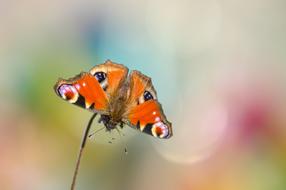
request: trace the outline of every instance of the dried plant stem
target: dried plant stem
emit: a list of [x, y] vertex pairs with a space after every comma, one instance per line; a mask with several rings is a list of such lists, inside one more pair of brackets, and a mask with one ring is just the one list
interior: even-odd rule
[[93, 121], [97, 114], [98, 113], [94, 113], [90, 119], [86, 128], [84, 132], [84, 133], [81, 144], [77, 160], [75, 169], [72, 182], [71, 186], [71, 190], [74, 190], [75, 188], [75, 187], [77, 176], [79, 169], [80, 163], [84, 148], [86, 144], [86, 142], [89, 132], [91, 126]]

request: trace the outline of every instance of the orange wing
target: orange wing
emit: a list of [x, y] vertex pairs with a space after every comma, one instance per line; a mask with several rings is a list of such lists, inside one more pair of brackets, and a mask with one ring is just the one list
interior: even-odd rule
[[71, 103], [79, 106], [83, 108], [98, 112], [105, 112], [108, 100], [108, 99], [106, 94], [95, 77], [88, 73], [81, 73], [81, 74], [73, 78], [66, 80], [61, 79], [57, 82], [55, 86], [55, 90], [58, 96], [59, 96], [63, 99]]
[[105, 80], [100, 81], [100, 84], [105, 91], [106, 91], [108, 95], [113, 95], [121, 86], [126, 79], [127, 77], [128, 72], [128, 68], [121, 64], [117, 64], [112, 62], [109, 60], [108, 60], [103, 64], [101, 64], [96, 66], [92, 68], [89, 72], [94, 76], [101, 73], [107, 74]]
[[63, 99], [69, 102], [89, 110], [101, 113], [106, 113], [107, 108], [110, 95], [116, 92], [116, 91], [127, 77], [128, 69], [122, 65], [113, 63], [109, 60], [102, 64], [98, 65], [92, 68], [89, 73], [84, 72], [77, 76], [73, 78], [66, 80], [61, 79], [56, 83], [55, 88], [56, 93]]
[[133, 127], [135, 127], [141, 131], [159, 138], [170, 138], [172, 135], [172, 130], [171, 123], [167, 121], [160, 104], [157, 100], [157, 95], [150, 78], [144, 75], [138, 71], [133, 71], [130, 75], [130, 83], [129, 100], [128, 105], [127, 112], [125, 117], [127, 118], [127, 123]]

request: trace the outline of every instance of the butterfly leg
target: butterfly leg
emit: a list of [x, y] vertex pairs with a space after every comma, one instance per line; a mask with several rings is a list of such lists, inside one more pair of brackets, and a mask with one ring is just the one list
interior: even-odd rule
[[124, 123], [122, 122], [120, 122], [120, 128], [122, 129], [124, 127]]
[[98, 121], [98, 123], [104, 122], [102, 121], [104, 120], [101, 114], [100, 117]]
[[101, 122], [106, 126], [107, 126], [110, 120], [110, 117], [106, 115], [101, 115], [98, 121], [98, 123], [102, 123]]

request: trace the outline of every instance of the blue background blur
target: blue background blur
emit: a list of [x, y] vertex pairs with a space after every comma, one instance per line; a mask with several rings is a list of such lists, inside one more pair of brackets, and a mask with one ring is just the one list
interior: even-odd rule
[[[0, 135], [0, 190], [32, 189], [57, 190], [69, 188], [82, 133], [91, 113], [60, 100], [53, 91], [53, 86], [59, 77], [68, 78], [75, 75], [109, 59], [115, 62], [124, 64], [132, 70], [136, 69], [151, 77], [167, 117], [173, 124], [174, 136], [169, 140], [158, 140], [127, 127], [124, 129], [129, 155], [124, 155], [124, 141], [115, 133], [100, 132], [88, 141], [78, 178], [77, 189], [126, 190], [160, 189], [169, 190], [286, 190], [286, 73], [285, 54], [286, 42], [285, 1], [279, 0], [268, 1], [264, 0], [202, 0], [138, 1], [126, 0], [110, 1], [98, 0], [92, 1], [60, 0], [41, 1], [29, 0], [1, 0], [0, 5]], [[117, 138], [112, 145], [107, 142], [113, 137]], [[93, 124], [92, 132], [98, 128], [100, 124]]]

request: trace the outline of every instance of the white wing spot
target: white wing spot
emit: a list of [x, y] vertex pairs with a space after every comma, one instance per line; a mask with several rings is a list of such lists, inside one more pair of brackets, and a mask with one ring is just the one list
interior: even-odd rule
[[155, 122], [159, 122], [160, 121], [160, 117], [156, 117], [155, 120]]

